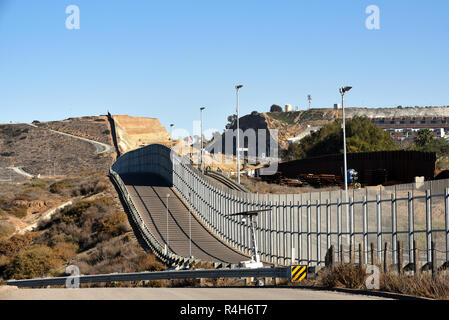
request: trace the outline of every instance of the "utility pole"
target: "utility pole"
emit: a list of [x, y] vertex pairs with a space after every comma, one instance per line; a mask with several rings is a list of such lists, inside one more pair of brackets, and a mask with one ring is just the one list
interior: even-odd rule
[[311, 108], [311, 103], [312, 99], [311, 95], [308, 95], [307, 97], [309, 105], [309, 111]]
[[200, 142], [201, 140], [200, 151], [201, 164], [200, 168], [201, 172], [204, 172], [203, 157], [203, 128], [202, 115], [202, 111], [206, 108], [204, 107], [200, 107], [200, 133], [201, 137]]
[[240, 153], [239, 134], [239, 98], [238, 94], [239, 90], [240, 89], [244, 86], [242, 85], [237, 85], [235, 86], [236, 90], [236, 102], [237, 128], [237, 172], [238, 182], [240, 185]]
[[[344, 159], [344, 172], [345, 194], [345, 202], [348, 203], [348, 194], [347, 163], [346, 141], [345, 132], [345, 121], [344, 100], [344, 94], [353, 88], [349, 86], [344, 87], [339, 89], [342, 99], [342, 121], [343, 137]], [[346, 205], [347, 211], [347, 217], [346, 221], [347, 225], [347, 229], [349, 232], [349, 208], [348, 204]]]
[[172, 136], [173, 128], [174, 124], [170, 124], [170, 147], [172, 150], [173, 146], [173, 134]]

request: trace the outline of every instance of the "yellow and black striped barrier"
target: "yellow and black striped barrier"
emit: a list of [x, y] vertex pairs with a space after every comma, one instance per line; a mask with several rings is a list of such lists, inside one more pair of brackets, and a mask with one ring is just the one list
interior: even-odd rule
[[292, 282], [299, 282], [303, 280], [307, 275], [307, 268], [306, 266], [296, 265], [292, 265], [291, 268], [291, 278], [290, 278]]

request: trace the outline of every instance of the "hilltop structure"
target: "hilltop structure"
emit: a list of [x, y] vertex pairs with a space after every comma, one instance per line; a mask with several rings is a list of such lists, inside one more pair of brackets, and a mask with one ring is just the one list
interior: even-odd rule
[[[253, 154], [266, 142], [267, 150], [274, 140], [278, 140], [279, 149], [286, 149], [289, 143], [298, 142], [312, 132], [318, 130], [325, 125], [334, 120], [342, 117], [342, 110], [337, 108], [315, 108], [308, 110], [273, 112], [261, 113], [253, 112], [240, 118], [240, 127], [244, 133], [247, 129], [266, 130], [267, 134], [262, 142], [256, 134], [256, 143], [248, 144], [248, 137], [242, 137], [241, 145], [245, 148], [249, 148], [249, 151], [243, 151], [244, 155]], [[449, 134], [449, 106], [435, 107], [399, 107], [393, 108], [345, 108], [345, 113], [347, 120], [357, 116], [369, 118], [373, 123], [391, 134], [395, 142], [413, 142], [416, 132], [422, 129], [427, 128], [434, 132], [434, 136], [445, 137]], [[220, 142], [214, 141], [206, 148], [210, 153], [225, 152], [226, 136], [223, 132]], [[236, 135], [227, 137], [233, 139], [233, 147], [232, 151], [235, 156]], [[273, 137], [273, 130], [277, 130], [277, 136]], [[233, 130], [237, 127], [235, 124], [229, 129]]]

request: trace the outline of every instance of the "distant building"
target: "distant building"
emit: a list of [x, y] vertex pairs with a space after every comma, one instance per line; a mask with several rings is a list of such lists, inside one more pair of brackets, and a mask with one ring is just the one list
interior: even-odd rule
[[413, 142], [417, 132], [422, 129], [428, 129], [434, 132], [434, 137], [445, 137], [446, 133], [449, 132], [449, 117], [400, 117], [378, 118], [371, 118], [372, 123], [390, 133], [393, 139], [398, 142], [405, 141]]
[[401, 107], [394, 108], [345, 108], [347, 119], [357, 116], [367, 117], [372, 123], [390, 133], [393, 139], [397, 142], [413, 142], [417, 132], [422, 129], [431, 129], [436, 137], [445, 137], [449, 132], [449, 106], [431, 107]]

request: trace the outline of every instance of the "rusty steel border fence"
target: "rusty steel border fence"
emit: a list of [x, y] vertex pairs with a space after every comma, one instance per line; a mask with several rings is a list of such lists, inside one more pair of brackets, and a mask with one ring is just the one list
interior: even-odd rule
[[263, 261], [277, 265], [305, 264], [309, 266], [324, 266], [326, 253], [332, 244], [341, 259], [348, 259], [356, 242], [362, 244], [361, 257], [366, 264], [369, 253], [375, 251], [379, 264], [387, 254], [393, 263], [397, 263], [398, 242], [402, 244], [400, 249], [407, 253], [405, 261], [413, 262], [416, 254], [417, 261], [424, 265], [432, 261], [432, 250], [436, 250], [435, 263], [449, 261], [449, 179], [384, 187], [380, 186], [350, 191], [347, 199], [343, 190], [296, 194], [267, 194], [249, 193], [229, 189], [204, 177], [201, 172], [192, 165], [188, 159], [172, 152], [168, 147], [158, 144], [153, 144], [127, 153], [120, 157], [111, 168], [116, 174], [145, 172], [159, 175], [169, 182], [202, 222], [207, 226], [223, 241], [247, 254], [251, 254], [250, 226], [247, 222], [231, 214], [248, 210], [271, 209], [258, 215], [255, 229], [261, 257]]

